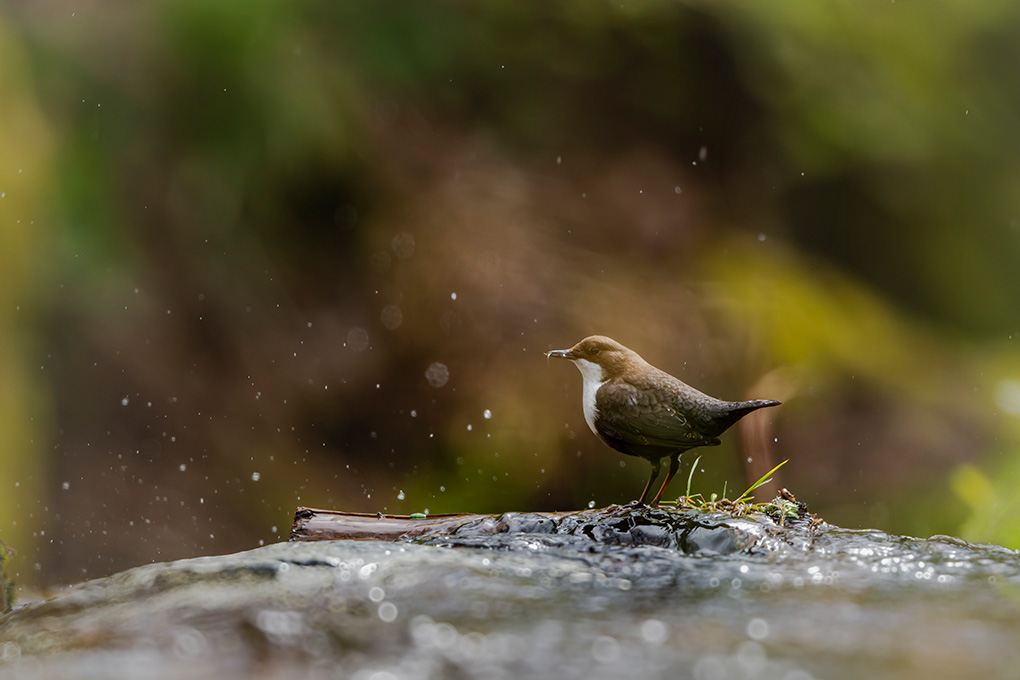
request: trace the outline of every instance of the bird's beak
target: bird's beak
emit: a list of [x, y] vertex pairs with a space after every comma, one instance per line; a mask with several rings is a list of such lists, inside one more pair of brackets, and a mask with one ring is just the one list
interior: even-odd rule
[[545, 353], [545, 356], [552, 358], [561, 358], [570, 360], [574, 360], [576, 358], [574, 354], [568, 349], [566, 350], [552, 350]]

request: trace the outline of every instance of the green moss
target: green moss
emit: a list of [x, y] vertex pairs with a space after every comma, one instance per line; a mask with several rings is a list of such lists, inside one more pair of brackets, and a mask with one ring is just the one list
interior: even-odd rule
[[13, 605], [14, 599], [14, 581], [8, 578], [8, 565], [13, 552], [0, 540], [0, 611], [7, 611]]
[[797, 501], [793, 495], [784, 489], [779, 496], [768, 502], [752, 502], [746, 498], [732, 500], [725, 498], [717, 498], [714, 493], [708, 500], [700, 495], [682, 496], [675, 502], [662, 504], [672, 504], [681, 509], [692, 509], [703, 513], [714, 512], [722, 512], [736, 517], [751, 516], [767, 516], [780, 525], [786, 524], [787, 520], [808, 519], [814, 522], [822, 521], [809, 512], [805, 503]]

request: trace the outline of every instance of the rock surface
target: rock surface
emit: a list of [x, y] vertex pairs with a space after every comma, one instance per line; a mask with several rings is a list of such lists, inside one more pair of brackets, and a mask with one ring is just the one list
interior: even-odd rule
[[465, 678], [744, 678], [783, 679], [1017, 677], [1020, 667], [1020, 561], [1015, 551], [940, 537], [923, 540], [800, 522], [782, 528], [766, 517], [733, 518], [726, 515], [613, 507], [565, 515], [552, 522], [546, 515], [510, 514], [477, 520], [445, 533], [396, 542], [366, 540], [276, 544], [242, 553], [149, 565], [71, 587], [49, 600], [21, 607], [0, 617], [0, 678], [354, 678], [362, 680]]

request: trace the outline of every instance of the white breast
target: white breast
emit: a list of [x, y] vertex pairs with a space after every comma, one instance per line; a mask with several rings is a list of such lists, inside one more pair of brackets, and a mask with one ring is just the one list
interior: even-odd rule
[[595, 419], [597, 414], [596, 399], [596, 393], [599, 388], [605, 382], [602, 367], [584, 359], [579, 359], [574, 362], [581, 373], [583, 378], [583, 384], [582, 403], [585, 420], [592, 432], [598, 434], [595, 427]]

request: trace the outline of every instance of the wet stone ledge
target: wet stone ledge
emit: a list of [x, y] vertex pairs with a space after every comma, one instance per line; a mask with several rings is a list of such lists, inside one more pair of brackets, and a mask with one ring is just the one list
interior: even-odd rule
[[733, 518], [721, 513], [612, 507], [573, 513], [518, 513], [471, 517], [390, 540], [337, 540], [282, 543], [236, 554], [149, 565], [71, 587], [51, 599], [23, 606], [0, 617], [0, 678], [354, 678], [362, 680], [465, 678], [749, 678], [782, 679], [1015, 677], [1020, 658], [1020, 559], [1015, 551], [942, 537], [919, 539], [868, 531], [852, 531], [801, 519], [783, 527], [764, 516]]

